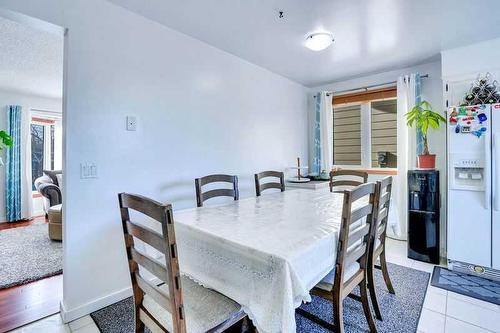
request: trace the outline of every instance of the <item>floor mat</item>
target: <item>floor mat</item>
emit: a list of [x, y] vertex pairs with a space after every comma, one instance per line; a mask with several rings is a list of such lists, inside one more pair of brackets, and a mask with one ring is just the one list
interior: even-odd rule
[[500, 282], [495, 281], [469, 274], [449, 270], [445, 268], [436, 266], [434, 269], [431, 282], [431, 285], [437, 287], [488, 302], [500, 305]]

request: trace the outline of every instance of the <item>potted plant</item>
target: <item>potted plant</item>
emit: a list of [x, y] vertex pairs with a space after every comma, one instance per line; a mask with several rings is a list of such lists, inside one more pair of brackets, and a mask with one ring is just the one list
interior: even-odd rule
[[[5, 148], [11, 148], [13, 145], [13, 140], [11, 136], [5, 131], [4, 130], [0, 130], [0, 152]], [[0, 166], [3, 166], [4, 164], [2, 157], [0, 157]]]
[[428, 146], [427, 134], [429, 127], [436, 129], [440, 128], [440, 122], [446, 123], [446, 119], [438, 113], [434, 112], [430, 103], [426, 101], [423, 101], [418, 103], [405, 115], [407, 120], [407, 125], [411, 127], [415, 126], [422, 133], [424, 147], [423, 154], [418, 156], [419, 166], [420, 168], [433, 169], [435, 168], [435, 154], [430, 154]]

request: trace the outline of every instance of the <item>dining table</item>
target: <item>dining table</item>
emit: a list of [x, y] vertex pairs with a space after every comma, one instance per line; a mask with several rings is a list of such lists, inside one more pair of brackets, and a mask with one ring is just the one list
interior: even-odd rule
[[260, 333], [296, 332], [295, 310], [303, 302], [311, 302], [311, 297], [309, 291], [335, 267], [336, 251], [343, 204], [343, 194], [303, 189], [297, 189], [238, 200], [227, 204], [207, 205], [203, 207], [174, 211], [174, 224], [179, 256], [180, 272], [202, 285], [215, 290], [239, 303]]

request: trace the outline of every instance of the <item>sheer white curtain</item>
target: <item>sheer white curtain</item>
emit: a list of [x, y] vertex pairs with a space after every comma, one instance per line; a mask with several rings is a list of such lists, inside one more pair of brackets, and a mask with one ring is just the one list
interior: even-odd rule
[[407, 238], [407, 220], [408, 194], [407, 173], [409, 169], [414, 167], [416, 162], [416, 131], [407, 127], [405, 115], [415, 104], [417, 96], [417, 74], [412, 74], [399, 77], [397, 83], [397, 155], [398, 174], [396, 178], [396, 184], [394, 192], [390, 219], [398, 222], [393, 224], [388, 230], [388, 235], [391, 237], [404, 240]]
[[310, 167], [309, 173], [318, 175], [324, 170], [328, 172], [331, 170], [333, 163], [333, 121], [332, 98], [332, 93], [320, 92], [315, 95], [312, 111], [309, 116], [310, 128]]
[[321, 95], [320, 113], [321, 119], [321, 125], [320, 129], [321, 135], [321, 157], [322, 155], [321, 171], [326, 170], [328, 173], [331, 169], [333, 164], [333, 118], [332, 97], [331, 93], [322, 92]]

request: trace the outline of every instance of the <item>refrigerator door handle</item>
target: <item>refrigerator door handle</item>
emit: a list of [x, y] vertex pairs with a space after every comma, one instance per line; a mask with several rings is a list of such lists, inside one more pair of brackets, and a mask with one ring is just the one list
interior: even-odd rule
[[494, 184], [494, 192], [493, 196], [494, 200], [494, 210], [499, 212], [500, 208], [500, 159], [499, 161], [500, 155], [500, 137], [496, 132], [493, 136], [493, 158], [495, 166], [495, 170], [493, 170]]
[[490, 175], [491, 171], [489, 166], [491, 163], [491, 147], [489, 143], [489, 137], [487, 134], [484, 138], [484, 150], [485, 148], [484, 155], [485, 160], [484, 177], [483, 175], [484, 183], [484, 189], [485, 187], [484, 196], [484, 205], [485, 209], [489, 210], [490, 209], [491, 197], [491, 182]]

